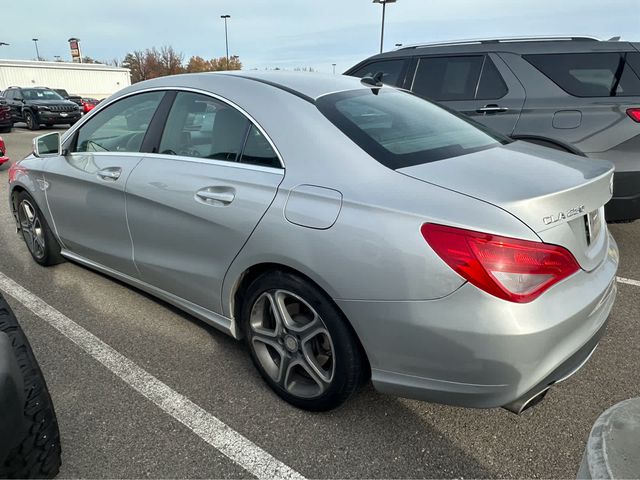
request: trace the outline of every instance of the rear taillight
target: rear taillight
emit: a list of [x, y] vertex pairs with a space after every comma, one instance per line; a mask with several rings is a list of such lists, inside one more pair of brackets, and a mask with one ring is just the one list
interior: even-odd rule
[[630, 108], [626, 110], [627, 115], [633, 120], [640, 123], [640, 108]]
[[6, 151], [6, 146], [4, 141], [1, 136], [0, 139], [0, 156], [4, 156]]
[[552, 286], [578, 271], [580, 267], [571, 253], [563, 247], [548, 244], [505, 237], [463, 229], [427, 223], [422, 226], [421, 233], [433, 250], [456, 272], [475, 286], [492, 295], [515, 303], [526, 303], [532, 301]]

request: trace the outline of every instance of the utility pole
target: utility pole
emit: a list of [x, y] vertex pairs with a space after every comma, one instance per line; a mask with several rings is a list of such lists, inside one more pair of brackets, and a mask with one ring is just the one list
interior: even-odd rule
[[382, 23], [381, 28], [380, 49], [380, 53], [384, 52], [383, 51], [384, 35], [385, 15], [386, 9], [386, 4], [389, 3], [394, 3], [398, 0], [373, 0], [373, 3], [377, 3], [382, 4]]
[[225, 35], [226, 55], [226, 69], [229, 70], [229, 57], [228, 38], [227, 21], [230, 17], [230, 15], [226, 14], [221, 16], [220, 18], [224, 19], [225, 31]]
[[39, 62], [40, 58], [38, 47], [38, 38], [33, 38], [32, 41], [34, 42], [36, 51], [36, 58]]

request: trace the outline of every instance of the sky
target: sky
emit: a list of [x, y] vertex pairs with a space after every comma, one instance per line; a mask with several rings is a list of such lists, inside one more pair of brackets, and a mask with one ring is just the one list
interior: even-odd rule
[[[0, 47], [0, 59], [36, 59], [33, 38], [38, 38], [40, 56], [53, 61], [55, 54], [70, 61], [68, 37], [80, 37], [83, 54], [101, 60], [121, 59], [130, 51], [169, 45], [186, 56], [219, 57], [225, 54], [224, 22], [219, 15], [229, 14], [228, 33], [230, 54], [239, 56], [245, 69], [310, 67], [318, 71], [332, 72], [334, 62], [338, 73], [379, 51], [382, 6], [368, 0], [103, 0], [28, 0], [28, 11], [19, 12], [29, 21], [4, 22], [0, 34], [0, 41], [11, 45]], [[625, 40], [640, 41], [640, 0], [398, 0], [386, 8], [384, 50], [394, 49], [397, 42], [405, 44], [456, 39], [538, 35], [588, 35], [604, 38], [620, 36]]]

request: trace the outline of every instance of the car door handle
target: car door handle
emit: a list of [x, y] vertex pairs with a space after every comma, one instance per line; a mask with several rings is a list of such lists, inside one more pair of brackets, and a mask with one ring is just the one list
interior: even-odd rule
[[197, 201], [208, 205], [221, 206], [228, 205], [235, 199], [235, 191], [232, 187], [215, 186], [204, 188], [196, 192], [195, 196]]
[[105, 180], [116, 181], [120, 176], [123, 170], [119, 167], [109, 167], [100, 170], [97, 172], [97, 176], [102, 179]]
[[477, 113], [498, 113], [505, 112], [509, 110], [507, 107], [502, 107], [496, 104], [489, 104], [477, 109], [476, 110]]

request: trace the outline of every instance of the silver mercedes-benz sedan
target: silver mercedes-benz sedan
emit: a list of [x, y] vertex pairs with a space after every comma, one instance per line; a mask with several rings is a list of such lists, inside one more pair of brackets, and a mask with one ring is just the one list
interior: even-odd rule
[[505, 407], [518, 412], [542, 398], [550, 386], [568, 377], [586, 362], [603, 334], [614, 299], [618, 252], [603, 217], [603, 205], [611, 198], [612, 164], [503, 138], [430, 102], [381, 84], [378, 79], [315, 74], [234, 72], [172, 76], [139, 83], [116, 93], [61, 136], [53, 132], [34, 140], [34, 153], [10, 169], [10, 203], [20, 231], [34, 260], [45, 266], [67, 259], [106, 273], [172, 303], [237, 339], [245, 339], [257, 369], [275, 392], [293, 405], [310, 410], [326, 410], [340, 405], [369, 377], [378, 390], [400, 396], [473, 407]]

